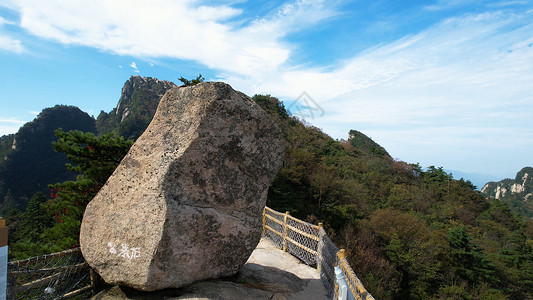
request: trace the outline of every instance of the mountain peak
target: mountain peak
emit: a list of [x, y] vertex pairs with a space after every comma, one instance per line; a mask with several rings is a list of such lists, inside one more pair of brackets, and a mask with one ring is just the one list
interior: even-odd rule
[[[169, 89], [176, 86], [173, 82], [160, 80], [155, 78], [149, 77], [142, 77], [138, 75], [132, 75], [125, 83], [122, 89], [122, 93], [115, 111], [123, 113], [124, 111], [124, 107], [121, 111], [121, 106], [127, 105], [131, 99], [135, 90], [144, 89], [155, 92], [160, 97]], [[126, 116], [124, 116], [120, 119], [122, 119]]]
[[107, 133], [113, 131], [122, 136], [128, 139], [135, 139], [139, 137], [149, 124], [162, 96], [171, 88], [177, 87], [174, 83], [150, 77], [142, 77], [138, 75], [134, 75], [127, 80], [122, 88], [121, 96], [115, 109], [108, 113], [103, 112], [98, 116], [96, 124], [99, 133]]
[[350, 130], [349, 133], [348, 142], [358, 150], [370, 154], [380, 156], [390, 156], [386, 150], [381, 146], [375, 142], [369, 137], [362, 133], [356, 130]]

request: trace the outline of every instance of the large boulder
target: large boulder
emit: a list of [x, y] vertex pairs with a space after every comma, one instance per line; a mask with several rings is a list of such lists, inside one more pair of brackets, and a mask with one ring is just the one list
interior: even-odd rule
[[264, 111], [247, 96], [234, 90], [228, 84], [208, 82], [169, 90], [162, 99], [150, 125], [133, 146], [104, 186], [86, 208], [81, 228], [80, 240], [83, 254], [87, 262], [107, 283], [127, 286], [146, 291], [185, 286], [199, 280], [233, 275], [242, 267], [258, 243], [261, 235], [262, 213], [270, 183], [283, 161], [284, 141], [280, 130]]

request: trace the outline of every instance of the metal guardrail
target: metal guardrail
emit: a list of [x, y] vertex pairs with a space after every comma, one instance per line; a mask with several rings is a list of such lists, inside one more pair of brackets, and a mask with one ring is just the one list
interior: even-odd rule
[[339, 250], [327, 235], [323, 228], [321, 223], [314, 225], [290, 216], [289, 211], [284, 214], [276, 211], [266, 206], [263, 211], [263, 235], [267, 237], [281, 249], [298, 258], [308, 265], [316, 267], [320, 273], [321, 279], [328, 290], [329, 295], [334, 299], [338, 299], [338, 290], [336, 278], [334, 270], [335, 266], [339, 266], [345, 278], [353, 299], [362, 300], [374, 300], [371, 294], [367, 292], [346, 259], [344, 249]]

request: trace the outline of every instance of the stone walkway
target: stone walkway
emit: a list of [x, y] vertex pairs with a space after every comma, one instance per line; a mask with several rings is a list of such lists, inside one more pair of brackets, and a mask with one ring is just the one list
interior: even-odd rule
[[247, 262], [241, 269], [238, 274], [232, 277], [195, 283], [182, 289], [172, 289], [148, 293], [142, 293], [126, 288], [116, 286], [106, 290], [93, 297], [94, 300], [129, 299], [143, 300], [154, 299], [215, 299], [219, 300], [248, 299], [293, 300], [327, 299], [327, 292], [320, 278], [317, 270], [302, 263], [291, 255], [279, 249], [267, 239], [262, 239]]

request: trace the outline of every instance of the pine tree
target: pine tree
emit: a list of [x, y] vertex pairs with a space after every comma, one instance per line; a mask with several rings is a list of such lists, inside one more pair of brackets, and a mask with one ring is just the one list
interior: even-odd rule
[[55, 151], [66, 153], [68, 159], [72, 162], [66, 165], [67, 169], [77, 174], [76, 180], [63, 182], [50, 185], [52, 200], [47, 203], [46, 207], [48, 215], [53, 219], [54, 225], [43, 232], [43, 240], [49, 244], [49, 250], [58, 251], [79, 246], [79, 231], [84, 211], [86, 206], [98, 192], [126, 154], [133, 143], [131, 139], [127, 141], [123, 138], [112, 133], [96, 137], [93, 133], [85, 133], [78, 131], [63, 132], [60, 128], [55, 131], [58, 141], [53, 143]]

